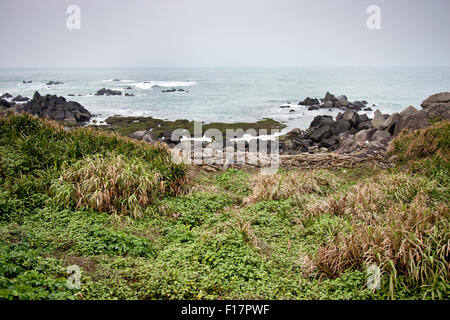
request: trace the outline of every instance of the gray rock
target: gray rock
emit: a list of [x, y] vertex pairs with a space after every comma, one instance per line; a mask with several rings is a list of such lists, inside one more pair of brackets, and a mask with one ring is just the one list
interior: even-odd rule
[[99, 90], [98, 90], [95, 95], [97, 96], [104, 95], [108, 96], [115, 95], [122, 95], [122, 92], [117, 90], [114, 90], [103, 88]]
[[321, 127], [321, 126], [326, 124], [328, 125], [332, 125], [334, 121], [333, 122], [332, 116], [324, 115], [319, 115], [314, 118], [310, 125], [310, 128], [316, 128]]
[[383, 115], [379, 109], [377, 109], [374, 114], [374, 118], [372, 120], [372, 125], [377, 128], [381, 127], [385, 120], [384, 116]]
[[450, 103], [450, 92], [443, 92], [441, 93], [440, 93], [432, 95], [423, 101], [421, 105], [423, 109], [424, 108], [428, 108], [430, 106], [437, 104], [446, 104]]
[[336, 133], [332, 127], [331, 125], [325, 124], [327, 125], [322, 125], [322, 126], [316, 129], [310, 134], [309, 138], [314, 141], [318, 142], [324, 139], [330, 138], [332, 136]]
[[359, 145], [352, 139], [347, 139], [341, 143], [339, 147], [335, 150], [336, 153], [341, 154], [346, 154], [351, 153], [358, 149], [359, 147]]
[[389, 118], [385, 120], [379, 128], [387, 131], [391, 134], [393, 134], [394, 133], [396, 124], [402, 119], [402, 116], [398, 113], [393, 113]]
[[129, 135], [130, 138], [133, 138], [138, 140], [142, 140], [142, 139], [147, 133], [148, 132], [144, 130], [142, 131], [137, 131]]
[[344, 120], [340, 119], [342, 120], [338, 120], [333, 123], [333, 127], [338, 135], [339, 134], [346, 132], [350, 130], [352, 126], [350, 122], [351, 121]]
[[342, 116], [342, 120], [346, 120], [350, 122], [351, 123], [353, 127], [357, 127], [360, 121], [360, 117], [359, 117], [358, 113], [355, 112], [351, 110], [346, 110]]
[[299, 102], [298, 105], [302, 105], [309, 106], [316, 105], [320, 104], [320, 101], [317, 99], [308, 97], [303, 101]]

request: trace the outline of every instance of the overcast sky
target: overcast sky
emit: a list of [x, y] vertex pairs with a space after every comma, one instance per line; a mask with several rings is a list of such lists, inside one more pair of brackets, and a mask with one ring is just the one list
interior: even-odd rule
[[[450, 0], [236, 0], [0, 0], [0, 34], [1, 40], [0, 67], [118, 67], [151, 66], [186, 67], [195, 66], [381, 66], [450, 66]], [[81, 8], [81, 30], [69, 30], [66, 26], [67, 15], [66, 10], [73, 3]], [[366, 25], [368, 6], [374, 4], [381, 8], [381, 30], [369, 30]]]

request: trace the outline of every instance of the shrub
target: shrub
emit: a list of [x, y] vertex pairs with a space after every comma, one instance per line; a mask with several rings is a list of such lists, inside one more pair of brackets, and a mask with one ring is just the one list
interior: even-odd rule
[[421, 172], [428, 175], [436, 176], [448, 183], [448, 178], [450, 171], [450, 121], [442, 121], [432, 125], [431, 127], [425, 129], [414, 131], [404, 131], [391, 142], [389, 149], [390, 154], [396, 156], [401, 164], [408, 164], [409, 169], [416, 172]]
[[101, 212], [120, 215], [129, 215], [135, 219], [143, 216], [146, 207], [165, 195], [177, 192], [166, 185], [162, 175], [148, 164], [139, 159], [129, 158], [119, 155], [110, 154], [106, 156], [90, 156], [70, 166], [64, 167], [62, 176], [51, 187], [53, 197], [52, 201], [58, 205], [63, 206], [75, 203], [76, 208], [89, 208]]
[[314, 263], [321, 275], [337, 277], [350, 269], [362, 270], [370, 264], [376, 264], [389, 275], [391, 296], [399, 284], [399, 276], [404, 276], [404, 283], [410, 288], [430, 288], [432, 294], [442, 297], [446, 294], [435, 286], [439, 279], [446, 282], [450, 280], [448, 271], [450, 267], [448, 254], [450, 246], [449, 207], [446, 203], [434, 203], [433, 198], [437, 194], [448, 193], [448, 189], [443, 188], [438, 182], [422, 177], [402, 174], [382, 174], [358, 184], [345, 193], [325, 200], [310, 207], [309, 214], [334, 214], [345, 218], [349, 223], [349, 227], [340, 231], [331, 243], [321, 247], [314, 258]]

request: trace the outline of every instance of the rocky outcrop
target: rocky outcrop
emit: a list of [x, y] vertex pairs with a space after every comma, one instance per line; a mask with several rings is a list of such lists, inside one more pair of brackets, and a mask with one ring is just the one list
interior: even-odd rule
[[63, 82], [55, 81], [49, 81], [45, 84], [48, 85], [57, 85], [64, 84]]
[[[345, 111], [347, 109], [355, 111], [360, 111], [366, 108], [367, 101], [363, 100], [364, 101], [356, 101], [350, 102], [346, 95], [340, 95], [336, 97], [333, 93], [327, 92], [324, 98], [319, 99], [313, 98], [308, 97], [302, 101], [297, 104], [299, 105], [308, 106], [308, 110], [319, 110], [320, 108], [325, 109], [330, 109], [337, 108]], [[371, 111], [370, 109], [366, 111]]]
[[23, 97], [20, 95], [17, 96], [12, 99], [13, 102], [25, 102], [29, 100], [31, 100], [27, 97]]
[[95, 95], [97, 96], [101, 96], [104, 95], [109, 96], [122, 95], [122, 92], [117, 90], [114, 90], [103, 88], [99, 90], [98, 90]]
[[299, 102], [298, 105], [311, 106], [315, 105], [319, 105], [320, 103], [320, 101], [318, 99], [314, 98], [307, 97], [304, 101]]
[[449, 108], [450, 108], [450, 92], [442, 92], [444, 93], [440, 93], [432, 95], [423, 101], [421, 105], [423, 109], [430, 107], [443, 106]]
[[91, 113], [78, 103], [73, 101], [67, 101], [63, 96], [50, 95], [42, 96], [37, 92], [35, 92], [32, 99], [25, 104], [20, 110], [40, 117], [61, 121], [72, 122], [88, 122], [92, 116]]
[[11, 106], [11, 104], [7, 101], [3, 99], [0, 99], [0, 107], [6, 108], [10, 108]]
[[13, 97], [11, 94], [7, 93], [3, 94], [1, 97], [0, 95], [0, 99], [8, 99]]
[[183, 89], [179, 89], [171, 88], [173, 89], [162, 90], [163, 93], [167, 93], [182, 92], [189, 92]]

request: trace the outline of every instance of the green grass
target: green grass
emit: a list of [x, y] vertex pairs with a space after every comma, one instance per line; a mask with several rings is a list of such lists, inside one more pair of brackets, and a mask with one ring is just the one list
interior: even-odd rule
[[[25, 116], [17, 116], [0, 120], [0, 299], [388, 299], [448, 299], [450, 290], [448, 275], [448, 255], [444, 252], [449, 240], [448, 219], [449, 189], [442, 163], [430, 162], [430, 171], [418, 170], [409, 164], [433, 158], [432, 154], [426, 153], [408, 161], [405, 146], [392, 151], [400, 160], [399, 167], [383, 169], [370, 165], [353, 168], [310, 171], [295, 169], [262, 179], [257, 172], [233, 169], [218, 173], [209, 173], [192, 168], [191, 179], [186, 179], [189, 169], [172, 163], [166, 149], [82, 128], [68, 133], [54, 123]], [[360, 255], [382, 267], [381, 288], [374, 291], [367, 289], [367, 263], [360, 263]], [[67, 289], [67, 266], [78, 265], [81, 270], [81, 289]], [[116, 189], [108, 206], [101, 206], [99, 193]], [[377, 261], [369, 248], [385, 248]], [[439, 143], [439, 155], [448, 152], [448, 145]], [[393, 248], [399, 248], [390, 263], [387, 258]], [[401, 248], [411, 250], [418, 256], [411, 256]], [[346, 257], [345, 263], [335, 257]], [[431, 175], [427, 172], [442, 172]]]

